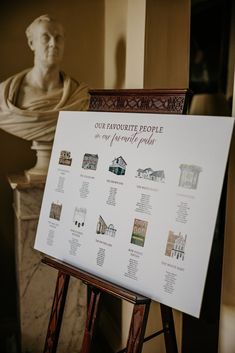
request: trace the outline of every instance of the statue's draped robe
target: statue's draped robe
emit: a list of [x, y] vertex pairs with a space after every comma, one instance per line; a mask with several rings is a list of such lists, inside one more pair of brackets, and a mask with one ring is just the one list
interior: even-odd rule
[[89, 97], [88, 88], [85, 84], [77, 82], [61, 71], [61, 76], [63, 80], [63, 91], [61, 95], [61, 90], [57, 93], [49, 93], [43, 98], [40, 97], [27, 102], [27, 106], [17, 107], [16, 103], [21, 84], [22, 81], [29, 70], [25, 70], [9, 78], [0, 84], [0, 128], [12, 134], [27, 140], [44, 141], [53, 141], [59, 111], [69, 111], [73, 110], [76, 111], [87, 110], [89, 105]]

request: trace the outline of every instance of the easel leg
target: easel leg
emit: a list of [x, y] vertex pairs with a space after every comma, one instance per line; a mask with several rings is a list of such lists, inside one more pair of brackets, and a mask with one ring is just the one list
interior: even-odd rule
[[62, 319], [67, 293], [69, 282], [70, 276], [63, 273], [63, 272], [59, 271], [58, 274], [53, 303], [48, 328], [47, 335], [44, 348], [44, 353], [56, 353], [57, 346], [58, 342]]
[[166, 353], [178, 353], [176, 337], [175, 332], [174, 322], [172, 308], [162, 304], [161, 305], [160, 303], [162, 320], [164, 332], [164, 337], [165, 341]]
[[141, 353], [143, 344], [144, 337], [147, 321], [149, 310], [150, 304], [150, 300], [148, 303], [140, 304], [136, 304], [134, 305], [132, 317], [130, 327], [128, 340], [127, 344], [126, 353]]
[[92, 287], [91, 289], [91, 293], [89, 306], [88, 310], [86, 323], [81, 352], [79, 353], [89, 353], [91, 348], [92, 342], [94, 335], [98, 317], [100, 300], [101, 298], [101, 293], [99, 290]]

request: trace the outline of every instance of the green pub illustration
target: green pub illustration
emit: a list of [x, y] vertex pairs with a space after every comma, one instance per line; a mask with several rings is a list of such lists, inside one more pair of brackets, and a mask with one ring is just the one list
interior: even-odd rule
[[147, 230], [148, 222], [143, 220], [137, 219], [135, 219], [134, 222], [131, 239], [131, 243], [140, 246], [144, 247], [145, 238]]
[[117, 175], [125, 175], [126, 170], [126, 166], [127, 164], [123, 158], [124, 157], [120, 156], [114, 159], [109, 167], [109, 171]]

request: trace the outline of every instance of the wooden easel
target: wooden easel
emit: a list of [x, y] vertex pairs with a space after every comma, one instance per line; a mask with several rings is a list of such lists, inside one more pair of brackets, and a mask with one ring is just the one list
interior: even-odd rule
[[161, 334], [164, 334], [166, 353], [178, 353], [173, 318], [172, 309], [160, 303], [163, 329], [145, 338], [144, 337], [148, 316], [151, 299], [127, 290], [121, 287], [64, 263], [60, 261], [45, 257], [42, 262], [58, 270], [58, 274], [54, 297], [48, 328], [44, 349], [43, 353], [56, 353], [62, 320], [69, 282], [71, 276], [83, 281], [91, 289], [90, 301], [88, 307], [87, 317], [82, 346], [80, 353], [90, 353], [98, 320], [98, 314], [101, 308], [101, 297], [103, 293], [107, 293], [116, 297], [127, 301], [134, 304], [127, 344], [126, 348], [117, 353], [141, 353], [142, 349], [143, 343]]
[[[160, 303], [163, 329], [148, 337], [144, 338], [150, 303], [150, 299], [139, 295], [117, 286], [64, 263], [47, 258], [42, 259], [44, 263], [55, 268], [59, 271], [57, 281], [54, 298], [45, 345], [44, 353], [56, 353], [60, 329], [70, 276], [80, 279], [88, 285], [91, 291], [90, 301], [88, 309], [88, 313], [81, 353], [89, 353], [94, 335], [97, 318], [100, 307], [100, 300], [103, 293], [108, 293], [120, 299], [126, 300], [134, 305], [128, 340], [127, 347], [118, 353], [141, 353], [143, 343], [155, 337], [160, 334], [164, 334], [166, 350], [166, 353], [178, 353], [173, 318], [172, 309]], [[90, 90], [91, 97], [89, 111], [129, 112], [171, 114], [185, 114], [187, 110], [192, 94], [188, 89], [124, 89], [118, 90], [106, 89]]]

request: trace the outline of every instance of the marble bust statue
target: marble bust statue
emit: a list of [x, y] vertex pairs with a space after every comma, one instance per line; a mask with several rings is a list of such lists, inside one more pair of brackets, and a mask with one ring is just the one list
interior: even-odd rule
[[65, 40], [64, 35], [64, 30], [61, 24], [48, 15], [42, 15], [34, 20], [26, 30], [29, 48], [34, 52], [34, 66], [19, 73], [9, 78], [0, 84], [0, 128], [12, 134], [27, 140], [33, 141], [33, 149], [37, 150], [38, 159], [42, 158], [29, 173], [30, 178], [47, 172], [42, 170], [46, 151], [50, 150], [54, 135], [59, 110], [87, 110], [89, 103], [89, 98], [88, 87], [84, 83], [80, 83], [70, 77], [60, 70], [60, 65], [63, 57]]

